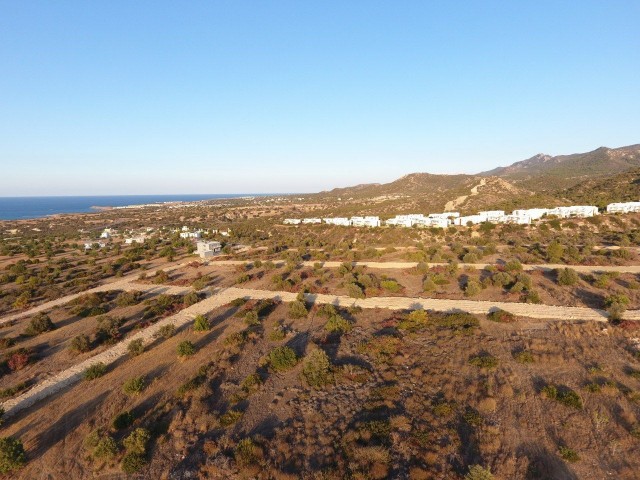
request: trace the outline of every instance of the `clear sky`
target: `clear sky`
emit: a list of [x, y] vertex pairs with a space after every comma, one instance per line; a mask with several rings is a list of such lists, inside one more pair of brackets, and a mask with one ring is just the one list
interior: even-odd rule
[[410, 172], [474, 173], [530, 157], [535, 153], [563, 154], [640, 143], [640, 1], [386, 1], [140, 1], [0, 1], [0, 196], [24, 195], [188, 193], [305, 192], [369, 182], [387, 182]]

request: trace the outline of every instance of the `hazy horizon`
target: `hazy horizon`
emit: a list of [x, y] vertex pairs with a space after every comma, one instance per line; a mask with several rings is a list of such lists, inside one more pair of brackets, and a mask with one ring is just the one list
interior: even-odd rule
[[640, 4], [628, 0], [609, 3], [586, 1], [576, 6], [545, 2], [511, 4], [502, 2], [427, 4], [420, 2], [389, 4], [326, 2], [322, 4], [226, 2], [179, 4], [116, 1], [105, 4], [29, 2], [5, 3], [0, 11], [0, 60], [5, 68], [0, 80], [2, 115], [0, 119], [0, 196], [142, 195], [211, 192], [308, 193], [365, 183], [384, 183], [414, 172], [473, 174], [526, 159], [538, 153], [556, 155], [590, 151], [604, 145], [612, 148], [638, 143], [640, 94], [637, 88]]

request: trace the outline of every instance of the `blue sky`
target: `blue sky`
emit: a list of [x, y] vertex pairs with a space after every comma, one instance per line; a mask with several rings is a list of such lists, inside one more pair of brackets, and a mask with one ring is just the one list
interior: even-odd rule
[[527, 158], [536, 153], [563, 154], [640, 143], [640, 1], [523, 2], [459, 1], [321, 1], [136, 2], [7, 1], [0, 1], [0, 196], [102, 194], [278, 192], [314, 191], [360, 183], [390, 181], [409, 172], [473, 173]]

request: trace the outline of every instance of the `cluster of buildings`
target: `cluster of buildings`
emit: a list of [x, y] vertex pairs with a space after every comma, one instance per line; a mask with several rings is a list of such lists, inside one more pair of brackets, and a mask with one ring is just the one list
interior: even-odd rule
[[612, 203], [607, 206], [607, 213], [627, 213], [640, 212], [640, 202], [625, 202], [623, 203]]
[[[416, 214], [398, 215], [383, 222], [376, 216], [357, 217], [307, 218], [298, 219], [294, 218], [285, 219], [283, 223], [288, 225], [311, 224], [318, 224], [322, 223], [340, 226], [369, 227], [379, 227], [383, 223], [388, 226], [392, 226], [410, 228], [415, 226], [420, 227], [436, 227], [445, 228], [451, 225], [463, 226], [484, 223], [529, 224], [546, 216], [554, 216], [558, 218], [583, 218], [592, 217], [599, 214], [598, 207], [587, 205], [579, 205], [566, 207], [518, 209], [509, 214], [502, 210], [481, 211], [474, 215], [460, 216], [460, 212], [453, 212], [433, 213], [426, 216], [422, 214]], [[621, 213], [640, 212], [640, 202], [627, 202], [625, 203], [612, 203], [607, 206], [607, 213]]]

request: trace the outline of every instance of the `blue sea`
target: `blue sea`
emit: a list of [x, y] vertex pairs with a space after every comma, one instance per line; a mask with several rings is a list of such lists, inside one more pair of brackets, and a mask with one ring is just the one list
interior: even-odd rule
[[192, 194], [188, 195], [133, 195], [111, 196], [58, 196], [36, 197], [0, 197], [0, 220], [11, 220], [36, 218], [54, 214], [69, 213], [90, 213], [100, 211], [93, 207], [112, 207], [143, 204], [182, 201], [189, 202], [203, 200], [259, 196], [255, 194], [231, 194], [227, 195], [205, 194]]

